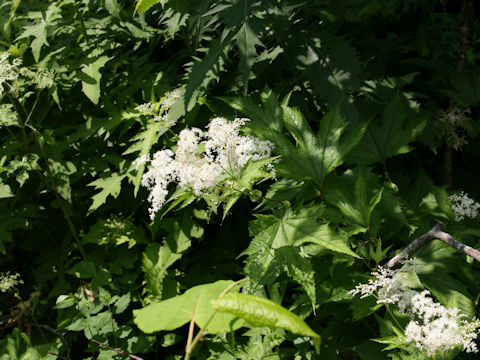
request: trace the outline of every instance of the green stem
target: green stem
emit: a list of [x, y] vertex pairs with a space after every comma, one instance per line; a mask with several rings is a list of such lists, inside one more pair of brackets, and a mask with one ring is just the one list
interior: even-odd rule
[[[212, 320], [217, 312], [215, 309], [207, 320], [204, 326], [198, 332], [193, 341], [188, 340], [186, 348], [186, 352], [184, 360], [189, 360], [194, 349], [202, 337], [208, 334], [208, 330], [204, 330]], [[244, 279], [239, 280], [232, 284], [223, 291], [222, 292], [219, 296], [219, 298], [223, 296], [236, 286], [241, 283], [249, 280], [248, 278], [244, 278]]]
[[400, 329], [404, 330], [403, 327], [398, 321], [396, 317], [390, 309], [388, 305], [389, 304], [386, 304], [386, 308], [389, 314], [390, 314], [394, 321]]
[[38, 89], [34, 104], [33, 104], [31, 109], [27, 116], [27, 117], [24, 123], [23, 122], [23, 127], [25, 127], [28, 123], [29, 122], [34, 111], [38, 103], [39, 97], [40, 97], [41, 89]]
[[88, 42], [88, 37], [86, 29], [83, 18], [83, 16], [80, 12], [77, 5], [76, 1], [74, 1], [74, 5], [75, 11], [80, 22], [81, 27], [83, 36], [84, 36], [86, 42]]
[[53, 173], [49, 164], [49, 159], [44, 150], [42, 145], [40, 141], [36, 137], [43, 160], [46, 164], [47, 172], [51, 180], [52, 184], [49, 184], [44, 178], [44, 181], [48, 188], [53, 192], [56, 199], [62, 211], [70, 231], [76, 242], [79, 250], [83, 258], [87, 261], [87, 257], [77, 233], [77, 232], [69, 214], [63, 203], [63, 199], [60, 195], [58, 191]]
[[20, 143], [19, 142], [16, 136], [15, 135], [8, 126], [5, 126], [5, 128], [7, 131], [12, 137], [15, 141], [16, 143]]
[[8, 98], [10, 102], [13, 106], [15, 110], [21, 130], [22, 137], [24, 149], [24, 152], [27, 153], [29, 152], [29, 147], [28, 140], [25, 129], [25, 122], [21, 116], [20, 112], [20, 108], [24, 112], [27, 118], [28, 118], [28, 113], [23, 105], [14, 97], [13, 97], [11, 93], [13, 89], [7, 82], [6, 84], [10, 90], [6, 92]]

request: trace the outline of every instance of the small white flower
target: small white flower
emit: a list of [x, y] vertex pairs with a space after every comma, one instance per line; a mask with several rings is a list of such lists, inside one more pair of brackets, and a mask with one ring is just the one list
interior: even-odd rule
[[134, 165], [136, 169], [137, 170], [138, 170], [140, 166], [146, 163], [150, 160], [148, 154], [144, 154], [132, 162], [132, 165]]
[[457, 107], [451, 107], [446, 110], [440, 111], [438, 119], [440, 123], [443, 123], [444, 127], [443, 131], [446, 142], [456, 150], [461, 150], [468, 142], [468, 137], [473, 134], [473, 129], [470, 123], [467, 115], [470, 113], [470, 110]]
[[454, 203], [450, 206], [454, 211], [455, 215], [455, 219], [457, 222], [461, 221], [467, 217], [472, 218], [476, 218], [478, 214], [478, 210], [480, 209], [480, 204], [476, 202], [472, 199], [468, 197], [468, 194], [462, 191], [460, 194], [455, 194], [450, 196], [449, 199]]
[[8, 52], [1, 54], [0, 57], [0, 95], [4, 92], [4, 88], [3, 84], [11, 81], [15, 81], [19, 75], [19, 68], [23, 61], [19, 58], [15, 58], [11, 64], [8, 60], [9, 56]]
[[14, 274], [10, 274], [10, 272], [5, 272], [7, 273], [0, 273], [0, 291], [2, 292], [6, 292], [20, 284], [23, 284], [23, 280], [19, 279], [20, 275], [20, 274], [16, 273]]
[[160, 105], [164, 110], [165, 111], [169, 110], [175, 103], [177, 99], [181, 97], [181, 94], [180, 89], [176, 89], [169, 93], [168, 93], [165, 99], [161, 101]]
[[[3, 84], [17, 80], [21, 76], [37, 86], [37, 88], [41, 89], [50, 87], [54, 85], [54, 72], [48, 70], [42, 69], [31, 70], [25, 67], [22, 67], [22, 60], [19, 58], [14, 58], [11, 63], [8, 61], [9, 55], [8, 53], [3, 53], [0, 57], [0, 96], [4, 90]], [[11, 90], [15, 92], [16, 88]]]
[[153, 113], [155, 106], [156, 105], [150, 102], [146, 102], [148, 103], [144, 103], [139, 105], [134, 109], [142, 113]]

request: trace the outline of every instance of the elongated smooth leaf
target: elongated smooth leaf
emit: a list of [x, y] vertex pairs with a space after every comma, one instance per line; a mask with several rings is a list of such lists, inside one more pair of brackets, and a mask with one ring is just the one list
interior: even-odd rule
[[[230, 281], [221, 280], [214, 283], [201, 285], [192, 288], [188, 290], [182, 295], [162, 301], [153, 302], [144, 308], [133, 311], [135, 324], [144, 332], [149, 333], [164, 330], [173, 330], [185, 324], [190, 321], [195, 309], [195, 322], [199, 327], [203, 328], [214, 311], [211, 301], [215, 299], [228, 287], [234, 283]], [[207, 327], [208, 331], [213, 334], [232, 331], [240, 328], [244, 323], [234, 315], [228, 314], [216, 314]]]
[[253, 326], [260, 327], [282, 328], [290, 331], [296, 334], [318, 338], [321, 336], [316, 333], [300, 318], [280, 305], [268, 299], [252, 295], [236, 293], [228, 293], [222, 297], [212, 301], [213, 307], [216, 311], [230, 313], [241, 318]]

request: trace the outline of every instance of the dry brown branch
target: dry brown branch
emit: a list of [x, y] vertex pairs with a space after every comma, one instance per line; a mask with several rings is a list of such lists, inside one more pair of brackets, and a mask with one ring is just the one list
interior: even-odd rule
[[480, 251], [462, 243], [449, 234], [442, 231], [444, 224], [442, 223], [437, 223], [431, 230], [413, 241], [408, 245], [397, 255], [388, 261], [386, 265], [389, 268], [393, 268], [399, 265], [402, 260], [408, 258], [416, 251], [427, 243], [435, 239], [441, 240], [460, 252], [471, 257], [480, 262]]

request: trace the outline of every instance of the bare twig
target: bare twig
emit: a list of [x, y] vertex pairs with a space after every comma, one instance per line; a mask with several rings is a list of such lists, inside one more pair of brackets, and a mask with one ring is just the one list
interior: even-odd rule
[[421, 247], [434, 239], [440, 240], [446, 243], [458, 251], [466, 255], [470, 256], [474, 259], [480, 262], [480, 251], [462, 243], [449, 234], [442, 231], [444, 224], [442, 223], [437, 223], [431, 230], [414, 240], [399, 253], [389, 261], [386, 265], [389, 268], [393, 268], [399, 265], [402, 260], [407, 258]]
[[130, 354], [127, 352], [117, 348], [113, 348], [96, 340], [92, 339], [89, 340], [99, 345], [114, 351], [120, 354], [132, 358], [130, 359], [139, 360], [143, 360], [143, 359], [135, 355]]
[[57, 336], [60, 337], [64, 344], [66, 348], [66, 357], [63, 357], [57, 354], [53, 354], [56, 356], [63, 359], [70, 359], [70, 347], [68, 342], [64, 335], [55, 329], [47, 325], [43, 324], [32, 324], [35, 326], [39, 328], [40, 329], [42, 328], [47, 330], [53, 333]]
[[48, 352], [48, 354], [52, 355], [57, 357], [57, 359], [67, 360], [71, 360], [70, 358], [66, 357], [63, 356], [53, 352]]

